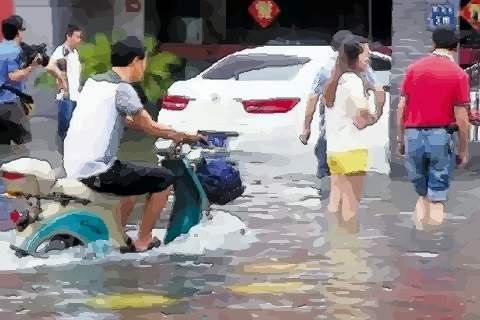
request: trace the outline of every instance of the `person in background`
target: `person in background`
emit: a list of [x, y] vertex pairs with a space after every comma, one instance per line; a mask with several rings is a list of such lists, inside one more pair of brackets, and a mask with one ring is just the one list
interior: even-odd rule
[[468, 160], [469, 123], [468, 112], [470, 104], [470, 92], [468, 74], [456, 64], [453, 57], [458, 45], [458, 39], [454, 30], [439, 28], [434, 31], [432, 37], [434, 48], [432, 53], [411, 64], [407, 69], [401, 91], [401, 96], [397, 111], [397, 137], [399, 154], [405, 155], [405, 164], [408, 175], [412, 182], [419, 197], [416, 204], [413, 218], [417, 229], [423, 229], [425, 224], [438, 225], [444, 221], [444, 209], [454, 162], [455, 153], [452, 138], [453, 133], [458, 129], [459, 140], [457, 164], [462, 166], [466, 164]]
[[[56, 97], [58, 108], [58, 135], [63, 139], [67, 132], [70, 120], [78, 98], [80, 88], [81, 66], [80, 58], [77, 48], [81, 43], [84, 35], [82, 30], [78, 25], [68, 24], [65, 36], [65, 42], [55, 49], [51, 57], [50, 64], [63, 65], [60, 69], [65, 73], [68, 87], [66, 90], [58, 86], [58, 93]], [[58, 80], [57, 85], [59, 85]]]
[[[4, 39], [0, 44], [0, 144], [10, 146], [12, 141], [17, 145], [24, 145], [32, 140], [29, 121], [27, 112], [20, 101], [18, 93], [25, 94], [26, 88], [25, 82], [35, 68], [39, 65], [36, 58], [27, 66], [23, 60], [21, 45], [23, 44], [25, 27], [23, 18], [17, 15], [14, 15], [6, 18], [2, 22], [2, 32]], [[50, 73], [56, 77], [61, 85], [65, 85], [65, 82], [59, 69], [52, 65], [48, 65], [45, 69]]]
[[[336, 62], [338, 58], [338, 51], [341, 47], [343, 42], [347, 39], [353, 37], [353, 33], [348, 30], [340, 30], [333, 35], [331, 42], [331, 46], [334, 51], [334, 53], [325, 64], [318, 72], [312, 86], [310, 95], [307, 103], [302, 134], [300, 136], [300, 141], [305, 145], [307, 145], [311, 134], [311, 124], [318, 104], [320, 100], [319, 113], [319, 123], [320, 133], [315, 148], [315, 154], [318, 160], [317, 172], [316, 176], [320, 179], [330, 175], [327, 159], [326, 151], [327, 149], [327, 142], [325, 132], [325, 107], [323, 99], [320, 99], [324, 93], [324, 88], [326, 83], [335, 67]], [[369, 66], [365, 74], [365, 78], [369, 83], [374, 84], [376, 83], [374, 72]]]

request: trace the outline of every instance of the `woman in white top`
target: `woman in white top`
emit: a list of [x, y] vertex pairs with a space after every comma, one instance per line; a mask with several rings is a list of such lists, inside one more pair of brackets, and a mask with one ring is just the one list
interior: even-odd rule
[[[355, 217], [362, 192], [368, 160], [368, 150], [366, 146], [365, 137], [360, 131], [378, 120], [381, 115], [385, 96], [384, 91], [377, 95], [374, 89], [363, 77], [369, 66], [369, 45], [362, 37], [355, 36], [346, 40], [340, 50], [336, 66], [329, 80], [326, 85], [324, 98], [327, 106], [326, 113], [327, 159], [331, 174], [331, 190], [328, 208], [329, 212], [341, 212], [344, 221], [348, 221]], [[372, 113], [370, 109], [376, 109]], [[375, 101], [377, 96], [379, 101]]]

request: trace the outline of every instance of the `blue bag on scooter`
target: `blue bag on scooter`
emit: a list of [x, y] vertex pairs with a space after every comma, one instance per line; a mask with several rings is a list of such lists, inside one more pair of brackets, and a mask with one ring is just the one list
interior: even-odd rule
[[204, 157], [196, 172], [199, 180], [210, 202], [214, 204], [224, 205], [236, 199], [242, 195], [245, 189], [242, 183], [239, 171], [233, 163], [224, 158], [212, 159], [206, 159]]

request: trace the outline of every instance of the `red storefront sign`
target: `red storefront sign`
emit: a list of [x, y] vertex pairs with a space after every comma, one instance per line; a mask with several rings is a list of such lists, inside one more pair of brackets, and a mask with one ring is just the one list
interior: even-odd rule
[[468, 22], [475, 30], [479, 30], [480, 28], [480, 0], [471, 0], [468, 4], [463, 7], [460, 12], [460, 16]]
[[[13, 0], [0, 0], [1, 1], [0, 10], [0, 22], [7, 17], [13, 14], [14, 12]], [[1, 22], [0, 25], [0, 40], [4, 39], [3, 38], [3, 36], [1, 32]]]
[[254, 0], [250, 6], [249, 6], [248, 10], [250, 14], [253, 18], [261, 27], [265, 28], [269, 26], [275, 19], [279, 15], [281, 11], [278, 5], [272, 0]]

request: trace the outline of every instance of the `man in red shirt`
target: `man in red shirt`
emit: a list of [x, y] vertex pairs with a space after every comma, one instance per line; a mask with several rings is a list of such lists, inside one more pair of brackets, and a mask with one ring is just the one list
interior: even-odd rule
[[469, 132], [468, 109], [470, 104], [469, 83], [468, 75], [455, 62], [452, 55], [456, 50], [458, 43], [458, 38], [453, 30], [445, 29], [438, 29], [433, 32], [434, 51], [429, 55], [420, 59], [409, 66], [407, 70], [401, 91], [402, 95], [397, 110], [397, 120], [399, 152], [405, 155], [408, 175], [414, 185], [419, 197], [415, 208], [414, 221], [418, 229], [422, 229], [425, 223], [435, 225], [442, 224], [444, 217], [444, 208], [450, 183], [450, 176], [455, 163], [454, 145], [452, 136], [458, 128], [459, 140], [459, 154], [457, 160], [458, 165], [466, 165], [468, 157], [468, 136]]

